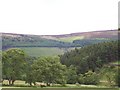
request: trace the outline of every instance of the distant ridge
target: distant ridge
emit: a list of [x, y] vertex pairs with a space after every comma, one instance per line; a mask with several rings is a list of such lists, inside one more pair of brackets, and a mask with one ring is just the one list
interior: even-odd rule
[[78, 32], [65, 34], [53, 35], [46, 35], [48, 34], [44, 35], [34, 34], [21, 34], [23, 33], [20, 34], [16, 33], [12, 32], [14, 33], [10, 33], [0, 32], [0, 33], [5, 34], [10, 34], [17, 35], [15, 34], [20, 35], [33, 35], [46, 36], [61, 36], [74, 35], [82, 34], [87, 33], [100, 32], [106, 32], [110, 31], [108, 32], [112, 31], [111, 32], [115, 31], [115, 32], [119, 30], [115, 29], [113, 30], [104, 30], [92, 31], [82, 32]]
[[111, 40], [117, 40], [118, 38], [118, 30], [106, 30], [104, 31], [99, 31], [87, 32], [73, 33], [69, 34], [55, 35], [36, 35], [24, 34], [8, 33], [2, 33], [2, 45], [3, 49], [14, 47], [66, 47], [64, 48], [69, 47], [81, 47], [87, 45], [103, 42]]
[[40, 35], [44, 37], [42, 38], [47, 38], [51, 37], [58, 38], [62, 38], [76, 36], [83, 36], [85, 38], [116, 38], [118, 35], [118, 30], [106, 30], [102, 31], [98, 31], [86, 32], [81, 32], [68, 34], [54, 35]]

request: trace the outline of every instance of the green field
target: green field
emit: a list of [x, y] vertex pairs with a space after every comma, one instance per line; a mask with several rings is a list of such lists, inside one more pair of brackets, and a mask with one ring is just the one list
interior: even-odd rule
[[1, 90], [120, 90], [120, 89], [116, 88], [4, 88]]
[[21, 49], [25, 51], [25, 53], [31, 56], [37, 57], [44, 56], [54, 56], [64, 54], [64, 52], [74, 49], [72, 48], [65, 48], [51, 47], [20, 47]]
[[[15, 82], [15, 86], [14, 87], [6, 86], [8, 87], [5, 86], [4, 85], [2, 90], [118, 90], [118, 88], [111, 88], [103, 86], [99, 86], [98, 84], [98, 86], [94, 85], [84, 85], [80, 84], [82, 85], [72, 84], [66, 84], [66, 86], [64, 87], [60, 85], [56, 85], [58, 86], [54, 85], [55, 86], [41, 88], [42, 87], [19, 87], [19, 85], [27, 86], [29, 84], [25, 84], [25, 81], [17, 80]], [[3, 84], [7, 84], [8, 82], [6, 79], [3, 83]]]
[[79, 40], [84, 39], [84, 36], [71, 36], [71, 37], [59, 38], [58, 41], [69, 42], [73, 42], [75, 40]]

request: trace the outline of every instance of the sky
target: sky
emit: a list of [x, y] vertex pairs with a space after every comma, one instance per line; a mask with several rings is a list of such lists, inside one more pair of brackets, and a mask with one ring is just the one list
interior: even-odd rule
[[26, 34], [45, 35], [51, 35], [66, 34], [80, 32], [84, 32], [102, 30], [108, 30], [117, 29], [118, 27], [118, 1], [120, 0], [0, 0], [0, 32], [13, 33]]

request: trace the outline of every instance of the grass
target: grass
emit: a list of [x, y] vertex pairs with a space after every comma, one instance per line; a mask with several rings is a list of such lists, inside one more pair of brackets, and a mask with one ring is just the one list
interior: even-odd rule
[[33, 87], [35, 88], [4, 88], [1, 90], [120, 90], [120, 89], [116, 88], [37, 88]]
[[[16, 82], [15, 80], [15, 86], [13, 87], [6, 86], [8, 87], [5, 86], [1, 89], [4, 90], [118, 90], [118, 88], [110, 88], [101, 86], [89, 85], [83, 85], [71, 84], [73, 85], [69, 84], [65, 84], [67, 85], [64, 87], [59, 85], [55, 86], [41, 88], [41, 87], [19, 87], [16, 85], [24, 85], [25, 86], [25, 81], [17, 80]], [[7, 84], [8, 83], [6, 79], [4, 82], [4, 84]]]
[[117, 61], [112, 63], [113, 64], [120, 64], [120, 60]]
[[73, 36], [69, 37], [61, 38], [57, 39], [60, 41], [67, 42], [73, 42], [75, 40], [79, 40], [84, 39], [84, 36]]
[[20, 47], [21, 49], [25, 51], [25, 53], [31, 56], [37, 57], [44, 56], [53, 56], [65, 54], [63, 53], [67, 51], [74, 49], [72, 48], [64, 48], [50, 47]]

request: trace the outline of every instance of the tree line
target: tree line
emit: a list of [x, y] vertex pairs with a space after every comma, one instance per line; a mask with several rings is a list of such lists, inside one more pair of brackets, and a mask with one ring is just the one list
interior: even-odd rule
[[83, 47], [80, 49], [74, 48], [76, 49], [69, 52], [64, 53], [66, 54], [60, 56], [60, 59], [61, 63], [67, 66], [74, 65], [77, 69], [77, 73], [79, 74], [87, 72], [89, 70], [95, 71], [102, 67], [103, 65], [111, 62], [115, 62], [118, 61], [119, 57], [120, 57], [118, 53], [120, 52], [118, 52], [120, 48], [118, 48], [118, 41], [112, 41], [108, 42], [105, 42], [91, 45]]

